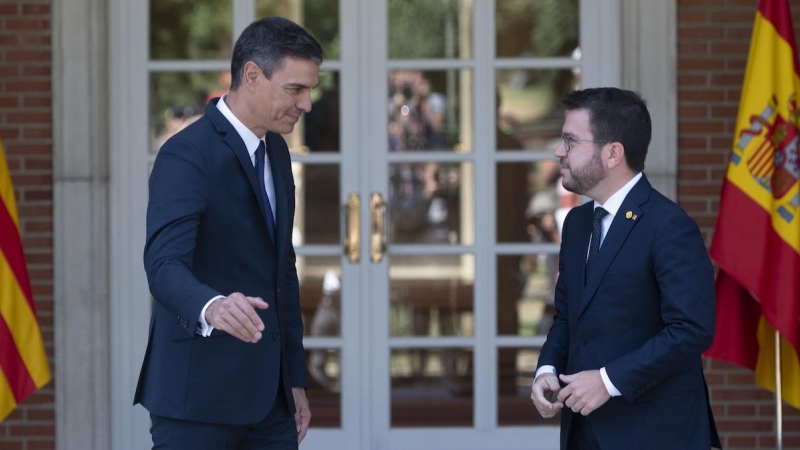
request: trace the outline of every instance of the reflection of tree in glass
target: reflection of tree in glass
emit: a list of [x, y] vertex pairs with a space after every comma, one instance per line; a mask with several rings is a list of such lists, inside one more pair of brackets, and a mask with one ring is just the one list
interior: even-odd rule
[[[448, 39], [443, 39], [443, 30], [451, 29], [455, 36], [458, 22], [459, 0], [389, 0], [388, 5], [389, 40], [388, 45], [389, 58], [420, 58], [443, 57], [456, 57], [460, 55], [448, 54]], [[454, 44], [450, 42], [451, 52]]]
[[150, 59], [229, 59], [232, 46], [232, 1], [200, 0], [189, 3], [182, 0], [152, 0], [150, 11]]
[[[497, 47], [497, 57], [541, 57], [572, 56], [578, 45], [579, 17], [577, 0], [498, 0], [496, 17]], [[574, 88], [571, 78], [561, 76], [557, 71], [538, 71], [530, 82], [544, 85], [559, 98]]]
[[258, 19], [269, 16], [279, 16], [295, 21], [301, 25], [318, 40], [323, 50], [323, 55], [326, 60], [338, 59], [340, 55], [339, 12], [339, 0], [302, 0], [302, 18], [295, 16], [294, 7], [298, 0], [291, 1], [283, 0], [256, 0], [256, 15]]

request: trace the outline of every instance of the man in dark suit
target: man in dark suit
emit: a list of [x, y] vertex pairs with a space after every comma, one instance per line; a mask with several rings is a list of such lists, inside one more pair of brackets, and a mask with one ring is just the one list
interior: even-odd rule
[[134, 401], [145, 406], [151, 414], [153, 449], [298, 449], [307, 429], [311, 414], [305, 394], [306, 372], [298, 283], [291, 233], [295, 210], [295, 191], [288, 148], [281, 135], [290, 133], [303, 112], [311, 110], [310, 90], [317, 85], [322, 55], [320, 45], [300, 26], [282, 18], [264, 18], [247, 27], [235, 44], [231, 65], [232, 81], [230, 94], [210, 102], [201, 118], [166, 142], [158, 154], [150, 179], [144, 264], [154, 301], [147, 348]]
[[555, 300], [557, 315], [541, 352], [531, 397], [541, 416], [552, 417], [561, 410], [561, 449], [707, 449], [720, 446], [710, 405], [700, 355], [712, 343], [715, 315], [713, 269], [697, 225], [681, 208], [652, 188], [642, 171], [651, 136], [651, 120], [644, 102], [636, 93], [613, 88], [577, 90], [563, 98], [566, 115], [561, 142], [555, 152], [560, 161], [563, 187], [594, 200], [572, 210], [564, 222]]

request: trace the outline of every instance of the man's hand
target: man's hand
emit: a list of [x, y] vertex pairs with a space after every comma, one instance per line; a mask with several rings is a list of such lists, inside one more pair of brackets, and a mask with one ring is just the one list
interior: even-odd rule
[[550, 418], [555, 416], [563, 407], [563, 402], [559, 401], [552, 401], [558, 394], [561, 389], [558, 379], [555, 374], [549, 373], [542, 373], [533, 381], [531, 398], [536, 408], [543, 418]]
[[568, 385], [558, 394], [558, 400], [575, 413], [579, 413], [586, 416], [607, 402], [611, 397], [607, 389], [604, 384], [599, 370], [581, 371], [571, 375], [560, 375], [560, 379]]
[[295, 415], [298, 437], [298, 444], [301, 443], [305, 436], [311, 419], [311, 412], [305, 393], [305, 389], [293, 387], [292, 390], [296, 411]]
[[224, 298], [217, 299], [206, 309], [205, 316], [206, 321], [215, 328], [220, 329], [245, 342], [256, 343], [261, 339], [264, 325], [254, 308], [263, 309], [268, 309], [268, 304], [258, 297], [247, 297], [237, 291]]

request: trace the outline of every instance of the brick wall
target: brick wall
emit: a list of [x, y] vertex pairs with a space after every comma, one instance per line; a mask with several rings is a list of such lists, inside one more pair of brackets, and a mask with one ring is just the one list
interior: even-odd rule
[[[55, 368], [53, 362], [53, 262], [52, 157], [51, 32], [51, 2], [47, 0], [0, 0], [0, 132], [14, 186], [21, 224], [26, 259], [51, 370]], [[25, 400], [0, 426], [0, 447], [4, 450], [46, 450], [55, 448], [54, 382], [52, 382]]]
[[[679, 202], [698, 222], [709, 245], [719, 207], [719, 195], [732, 142], [754, 19], [758, 0], [678, 0], [678, 55]], [[706, 373], [710, 386], [713, 407], [726, 449], [776, 449], [774, 395], [755, 386], [752, 372], [726, 363], [706, 360]], [[800, 412], [790, 406], [784, 405], [784, 449], [800, 449]], [[800, 22], [800, 0], [790, 0], [795, 30]]]

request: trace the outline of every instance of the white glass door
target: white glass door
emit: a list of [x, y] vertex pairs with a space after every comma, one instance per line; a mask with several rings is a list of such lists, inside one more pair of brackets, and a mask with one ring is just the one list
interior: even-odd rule
[[[552, 317], [560, 222], [568, 209], [581, 201], [559, 189], [552, 151], [558, 140], [562, 118], [556, 103], [565, 92], [578, 86], [615, 85], [619, 63], [618, 34], [602, 33], [603, 26], [618, 27], [618, 0], [153, 0], [147, 5], [116, 7], [125, 14], [131, 51], [126, 56], [125, 108], [115, 108], [115, 128], [132, 141], [113, 155], [135, 169], [113, 180], [127, 206], [142, 222], [116, 218], [125, 228], [117, 233], [131, 250], [115, 256], [115, 273], [128, 278], [129, 289], [116, 289], [112, 305], [145, 324], [151, 308], [140, 261], [148, 173], [163, 141], [197, 117], [209, 98], [227, 91], [232, 44], [243, 28], [257, 18], [274, 14], [297, 21], [318, 38], [325, 53], [319, 88], [313, 93], [313, 109], [286, 138], [291, 151], [297, 192], [297, 210], [293, 238], [297, 252], [313, 421], [302, 450], [548, 449], [558, 445], [558, 419], [541, 420], [528, 398], [538, 355]], [[125, 347], [134, 351], [114, 352], [115, 448], [149, 448], [147, 413], [129, 407], [145, 343], [142, 331], [131, 326]]]

